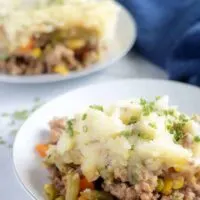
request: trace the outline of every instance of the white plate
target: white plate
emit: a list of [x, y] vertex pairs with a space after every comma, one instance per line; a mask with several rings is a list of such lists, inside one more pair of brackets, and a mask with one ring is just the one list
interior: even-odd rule
[[76, 78], [88, 75], [95, 72], [102, 70], [109, 66], [126, 55], [133, 45], [136, 39], [136, 25], [134, 20], [127, 10], [125, 8], [118, 4], [120, 8], [119, 19], [117, 24], [117, 28], [116, 33], [112, 41], [109, 42], [108, 49], [105, 56], [102, 60], [95, 64], [90, 66], [83, 70], [79, 72], [72, 72], [68, 75], [67, 76], [57, 75], [52, 75], [48, 74], [32, 76], [14, 76], [2, 74], [0, 74], [0, 81], [2, 82], [19, 83], [36, 83], [53, 82], [63, 80], [67, 80]]
[[200, 95], [200, 89], [192, 86], [176, 82], [160, 80], [140, 79], [142, 80], [123, 80], [90, 86], [78, 89], [65, 94], [49, 102], [36, 112], [27, 120], [18, 133], [14, 145], [13, 153], [14, 167], [19, 181], [27, 192], [33, 199], [42, 200], [43, 198], [43, 184], [49, 182], [47, 176], [48, 175], [41, 163], [41, 160], [34, 151], [34, 148], [36, 144], [47, 141], [48, 135], [48, 122], [52, 117], [57, 116], [70, 115], [78, 111], [82, 108], [89, 104], [109, 103], [114, 101], [136, 97], [144, 97], [150, 99], [158, 95], [163, 95], [168, 94], [170, 98], [170, 104], [179, 105], [180, 110], [189, 114], [196, 113], [200, 113], [200, 107], [199, 103]]

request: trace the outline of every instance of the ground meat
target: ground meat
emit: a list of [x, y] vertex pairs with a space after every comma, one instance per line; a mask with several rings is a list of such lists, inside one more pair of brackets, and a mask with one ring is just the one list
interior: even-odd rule
[[151, 200], [153, 196], [153, 194], [151, 193], [143, 193], [140, 195], [140, 199], [143, 200]]
[[59, 138], [61, 134], [64, 130], [65, 129], [65, 125], [66, 121], [65, 118], [56, 118], [54, 119], [49, 122], [50, 130], [50, 143], [54, 143], [53, 144], [57, 143]]
[[128, 172], [126, 168], [115, 168], [114, 171], [114, 177], [116, 180], [120, 180], [122, 182], [128, 182]]
[[59, 190], [60, 195], [64, 195], [65, 193], [65, 187], [64, 183], [62, 179], [62, 176], [58, 169], [57, 170], [56, 166], [52, 165], [54, 166], [49, 167], [48, 170], [49, 170], [52, 182], [55, 187], [58, 192]]
[[194, 200], [196, 196], [196, 195], [192, 190], [191, 188], [186, 188], [183, 192], [184, 196], [184, 200]]
[[23, 71], [23, 66], [20, 66], [14, 63], [16, 62], [14, 61], [10, 60], [12, 61], [8, 61], [8, 63], [4, 63], [6, 67], [6, 71], [10, 74], [15, 75], [19, 75], [23, 74], [24, 70]]
[[35, 75], [44, 73], [46, 70], [44, 64], [40, 61], [42, 60], [37, 60], [37, 59], [29, 55], [25, 54], [13, 54], [12, 56], [5, 61], [1, 61], [0, 65], [4, 72], [9, 74], [16, 75], [20, 75], [24, 74], [29, 75]]
[[103, 186], [104, 190], [111, 193], [112, 195], [121, 200], [132, 200], [136, 198], [136, 192], [133, 186], [131, 187], [124, 183], [120, 183], [116, 184], [112, 183], [114, 184], [104, 184]]
[[135, 185], [135, 189], [138, 194], [140, 194], [144, 192], [151, 193], [149, 192], [153, 192], [154, 188], [151, 188], [150, 184], [147, 182], [141, 181], [141, 182]]
[[111, 183], [113, 184], [105, 183], [103, 186], [104, 190], [111, 193], [114, 196], [121, 200], [132, 200], [136, 199], [145, 200], [150, 200], [155, 199], [155, 200], [159, 198], [159, 195], [155, 195], [154, 196], [153, 191], [149, 183], [143, 182], [141, 182], [134, 186], [129, 186], [128, 184], [124, 183]]
[[183, 139], [182, 143], [183, 147], [191, 149], [189, 148], [192, 148], [193, 142], [193, 136], [189, 134], [186, 134]]
[[66, 63], [68, 64], [69, 69], [73, 70], [81, 67], [81, 64], [75, 59], [74, 52], [71, 50], [67, 48], [63, 45], [61, 44], [57, 44], [53, 50], [54, 51], [49, 52], [46, 56], [45, 60], [47, 65], [48, 66], [52, 67], [59, 64]]

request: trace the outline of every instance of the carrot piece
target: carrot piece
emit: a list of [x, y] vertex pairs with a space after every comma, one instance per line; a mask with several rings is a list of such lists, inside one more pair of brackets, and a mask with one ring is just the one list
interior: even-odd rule
[[86, 189], [89, 189], [94, 190], [94, 184], [92, 182], [88, 182], [88, 181], [84, 176], [82, 179], [81, 177], [80, 184], [80, 190], [82, 191]]
[[30, 39], [27, 44], [24, 45], [19, 48], [19, 51], [24, 52], [28, 52], [33, 49], [34, 43], [32, 39]]
[[39, 155], [43, 158], [47, 155], [48, 145], [46, 144], [38, 144], [38, 146], [37, 144], [35, 148]]

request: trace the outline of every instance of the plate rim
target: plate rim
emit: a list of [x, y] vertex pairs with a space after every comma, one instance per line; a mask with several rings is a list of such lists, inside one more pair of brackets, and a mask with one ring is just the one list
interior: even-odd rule
[[57, 100], [63, 98], [67, 95], [71, 95], [69, 94], [72, 93], [76, 92], [90, 88], [101, 87], [99, 86], [103, 87], [107, 85], [113, 85], [117, 83], [118, 84], [134, 82], [142, 82], [146, 81], [155, 82], [155, 83], [160, 82], [165, 84], [169, 84], [182, 86], [186, 87], [185, 86], [189, 88], [194, 89], [199, 92], [200, 92], [200, 87], [177, 81], [171, 80], [160, 79], [148, 78], [140, 78], [134, 79], [129, 78], [125, 79], [121, 79], [112, 81], [107, 81], [103, 83], [91, 84], [85, 85], [87, 86], [77, 87], [76, 89], [72, 89], [63, 94], [60, 95], [52, 99], [46, 103], [40, 108], [32, 114], [31, 115], [24, 123], [20, 128], [16, 136], [13, 144], [12, 157], [12, 165], [14, 173], [18, 182], [23, 189], [28, 195], [30, 197], [35, 200], [38, 200], [28, 187], [26, 186], [25, 185], [20, 177], [20, 175], [18, 172], [17, 167], [15, 161], [15, 151], [19, 135], [20, 132], [28, 121], [38, 112], [40, 112], [40, 110], [44, 109]]
[[64, 76], [56, 74], [50, 74], [38, 75], [30, 76], [32, 75], [24, 76], [13, 76], [5, 74], [0, 74], [0, 83], [4, 83], [27, 84], [35, 84], [50, 83], [62, 81], [66, 81], [85, 77], [96, 73], [102, 71], [107, 68], [112, 66], [115, 63], [120, 60], [126, 55], [129, 53], [135, 43], [137, 38], [137, 34], [138, 30], [135, 18], [134, 17], [128, 10], [126, 7], [117, 2], [115, 2], [118, 7], [119, 7], [121, 12], [122, 12], [127, 16], [132, 27], [132, 37], [127, 48], [122, 51], [121, 51], [120, 55], [113, 58], [104, 63], [98, 63], [90, 65], [88, 68], [82, 70], [77, 72], [71, 72], [71, 74], [67, 76]]

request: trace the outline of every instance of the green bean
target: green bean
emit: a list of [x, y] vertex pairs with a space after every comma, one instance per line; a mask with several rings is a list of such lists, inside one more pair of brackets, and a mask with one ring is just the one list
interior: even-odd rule
[[57, 194], [55, 187], [51, 184], [45, 184], [44, 187], [44, 191], [46, 195], [48, 200], [54, 200], [56, 196], [56, 192]]
[[78, 199], [78, 195], [80, 190], [80, 178], [78, 173], [77, 173], [72, 172], [68, 174], [66, 180], [67, 184], [66, 184], [67, 186], [66, 191], [66, 195], [65, 200], [76, 200]]

